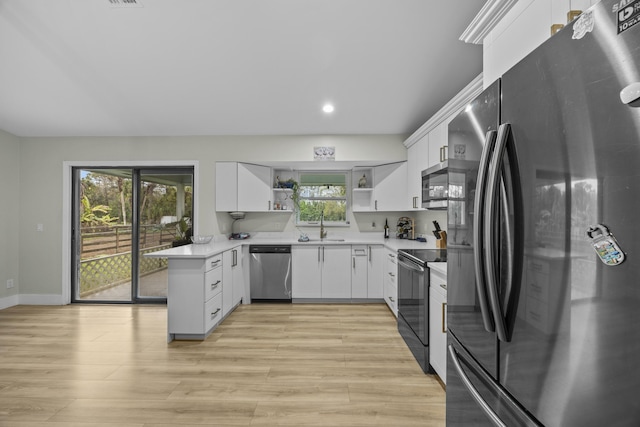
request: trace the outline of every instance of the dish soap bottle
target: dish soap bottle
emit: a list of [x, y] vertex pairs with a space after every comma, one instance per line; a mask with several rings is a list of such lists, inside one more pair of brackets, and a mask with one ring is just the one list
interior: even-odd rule
[[389, 238], [389, 230], [388, 221], [389, 220], [385, 219], [384, 232], [384, 239]]

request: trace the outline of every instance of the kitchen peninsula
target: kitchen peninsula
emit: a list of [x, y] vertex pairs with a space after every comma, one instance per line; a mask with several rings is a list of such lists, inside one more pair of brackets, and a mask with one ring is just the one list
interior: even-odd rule
[[[249, 245], [292, 245], [292, 267], [294, 280], [292, 287], [294, 302], [386, 302], [393, 313], [397, 316], [395, 276], [394, 263], [385, 262], [385, 258], [394, 258], [398, 249], [422, 249], [435, 248], [435, 241], [429, 238], [426, 243], [403, 239], [385, 239], [377, 233], [348, 233], [342, 236], [323, 239], [312, 239], [308, 242], [298, 242], [297, 233], [258, 233], [249, 239], [241, 240], [229, 240], [224, 236], [217, 236], [209, 244], [193, 244], [164, 250], [144, 255], [155, 258], [168, 258], [169, 262], [167, 305], [168, 311], [168, 341], [179, 339], [204, 340], [241, 302], [247, 304], [251, 302], [249, 279], [248, 252]], [[321, 295], [317, 298], [299, 298], [303, 284], [301, 280], [296, 280], [297, 250], [316, 246], [346, 248], [351, 255], [351, 248], [364, 248], [374, 269], [369, 271], [369, 280], [376, 290], [363, 298], [353, 293], [351, 276], [348, 272], [343, 283], [348, 298], [327, 298]], [[347, 264], [351, 266], [351, 259], [346, 259]], [[354, 255], [353, 268], [357, 266]]]

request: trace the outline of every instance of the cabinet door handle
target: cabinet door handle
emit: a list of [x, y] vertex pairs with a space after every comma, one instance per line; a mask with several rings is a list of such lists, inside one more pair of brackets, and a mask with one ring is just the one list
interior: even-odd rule
[[369, 245], [368, 250], [369, 262], [373, 261], [372, 260], [372, 251], [370, 246]]
[[219, 308], [217, 309], [213, 312], [210, 315], [210, 319], [213, 320], [216, 316], [217, 318], [217, 316], [221, 309]]
[[325, 248], [323, 245], [322, 250], [322, 262], [326, 261], [325, 260]]
[[446, 318], [446, 307], [447, 303], [446, 302], [441, 304], [442, 316], [442, 333], [447, 333]]
[[271, 208], [271, 202], [269, 199], [268, 204], [268, 209], [270, 212]]
[[215, 281], [217, 282], [211, 284], [211, 289], [212, 291], [216, 289], [217, 287], [221, 282], [219, 279], [218, 281]]
[[238, 266], [237, 265], [237, 250], [233, 249], [235, 250], [232, 250], [233, 259], [232, 263], [232, 267]]
[[440, 162], [445, 162], [443, 161], [447, 160], [447, 152], [448, 146], [446, 145], [440, 147]]
[[417, 204], [418, 196], [414, 196], [413, 199], [413, 208], [418, 208]]
[[355, 256], [352, 257], [353, 264], [353, 268], [355, 271], [356, 265], [356, 260]]
[[321, 261], [321, 256], [320, 254], [321, 248], [319, 245], [318, 250], [318, 263], [322, 262]]
[[396, 276], [391, 272], [388, 273], [389, 275], [390, 276], [393, 278]]
[[378, 202], [379, 201], [375, 200], [375, 209], [377, 212], [378, 208]]
[[389, 296], [389, 300], [392, 302], [395, 302], [394, 298], [391, 296]]

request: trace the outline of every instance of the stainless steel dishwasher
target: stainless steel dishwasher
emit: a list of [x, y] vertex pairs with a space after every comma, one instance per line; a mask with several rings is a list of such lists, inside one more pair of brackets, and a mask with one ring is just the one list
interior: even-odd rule
[[286, 301], [291, 302], [292, 295], [291, 290], [291, 245], [249, 245], [250, 259], [250, 296], [252, 302], [281, 301]]

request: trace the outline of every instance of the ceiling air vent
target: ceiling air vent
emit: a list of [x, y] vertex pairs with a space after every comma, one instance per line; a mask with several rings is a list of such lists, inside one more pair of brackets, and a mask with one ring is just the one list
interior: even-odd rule
[[140, 0], [107, 0], [111, 8], [138, 8], [143, 7], [143, 6]]

